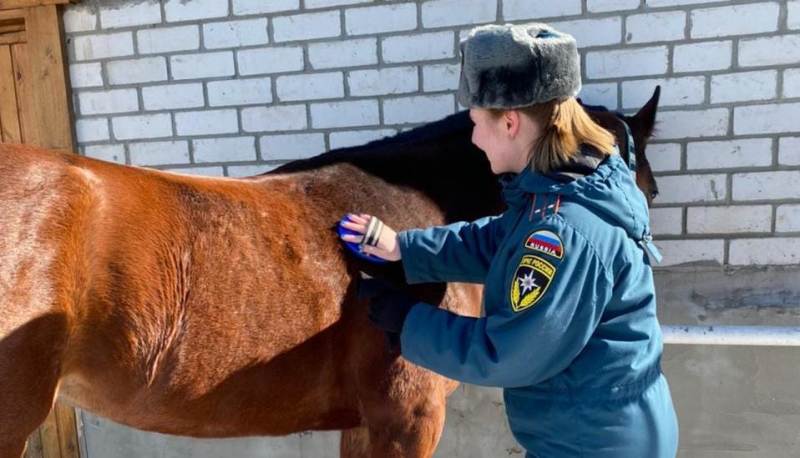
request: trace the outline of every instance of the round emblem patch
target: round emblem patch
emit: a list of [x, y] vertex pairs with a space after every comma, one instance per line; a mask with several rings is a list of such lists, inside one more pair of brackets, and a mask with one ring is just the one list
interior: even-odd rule
[[521, 260], [514, 275], [512, 283], [510, 287], [510, 297], [512, 308], [514, 312], [519, 312], [534, 306], [541, 298], [545, 293], [556, 272], [556, 268], [550, 263], [539, 256], [531, 255], [525, 255]]

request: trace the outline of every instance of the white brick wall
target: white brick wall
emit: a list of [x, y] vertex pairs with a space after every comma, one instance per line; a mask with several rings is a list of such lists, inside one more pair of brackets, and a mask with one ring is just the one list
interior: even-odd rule
[[161, 2], [132, 1], [111, 3], [95, 2], [66, 6], [63, 16], [75, 106], [76, 135], [82, 154], [100, 159], [195, 174], [239, 176], [262, 173], [288, 160], [310, 156], [328, 149], [359, 145], [442, 117], [459, 109], [454, 97], [460, 74], [457, 42], [476, 24], [543, 21], [576, 36], [583, 64], [583, 100], [632, 113], [648, 100], [656, 84], [662, 88], [655, 135], [646, 149], [661, 192], [650, 215], [667, 266], [684, 263], [741, 265], [797, 262], [800, 202], [800, 66], [800, 0], [771, 0], [732, 2], [720, 0], [401, 0], [384, 3], [366, 0], [165, 0]]

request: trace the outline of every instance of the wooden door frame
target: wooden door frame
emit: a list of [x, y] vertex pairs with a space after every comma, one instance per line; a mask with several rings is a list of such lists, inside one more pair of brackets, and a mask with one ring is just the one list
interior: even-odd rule
[[[4, 109], [0, 115], [13, 117], [18, 127], [9, 136], [23, 142], [56, 149], [75, 151], [70, 87], [65, 56], [64, 37], [61, 6], [71, 0], [0, 0], [0, 45], [8, 45], [7, 51], [0, 55], [0, 64], [10, 65], [13, 75], [8, 84], [0, 84], [0, 92], [17, 100], [16, 114]], [[80, 452], [77, 418], [75, 408], [57, 402], [41, 427], [29, 439], [25, 458], [79, 458]]]

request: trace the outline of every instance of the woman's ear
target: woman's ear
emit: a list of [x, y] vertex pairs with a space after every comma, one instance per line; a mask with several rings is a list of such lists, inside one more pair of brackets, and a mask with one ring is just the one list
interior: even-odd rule
[[512, 138], [516, 137], [520, 129], [520, 115], [519, 111], [515, 110], [505, 110], [502, 117], [503, 125], [505, 132]]

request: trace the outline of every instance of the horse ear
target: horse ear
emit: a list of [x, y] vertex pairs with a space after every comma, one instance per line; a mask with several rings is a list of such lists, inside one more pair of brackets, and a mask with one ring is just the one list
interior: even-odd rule
[[660, 85], [657, 85], [652, 96], [648, 101], [634, 116], [630, 118], [630, 122], [636, 125], [644, 135], [647, 138], [651, 137], [653, 132], [660, 94]]

